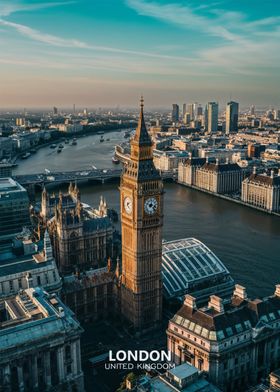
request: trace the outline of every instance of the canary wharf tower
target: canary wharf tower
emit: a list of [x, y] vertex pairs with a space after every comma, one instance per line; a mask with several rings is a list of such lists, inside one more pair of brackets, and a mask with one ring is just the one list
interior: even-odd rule
[[142, 333], [158, 326], [161, 320], [162, 312], [162, 292], [161, 269], [162, 245], [163, 203], [163, 184], [160, 176], [153, 163], [152, 142], [145, 125], [143, 109], [143, 98], [141, 98], [141, 107], [138, 125], [135, 135], [131, 142], [131, 154], [129, 162], [124, 166], [120, 188], [122, 231], [122, 272], [121, 305], [123, 315], [133, 326], [136, 332]]

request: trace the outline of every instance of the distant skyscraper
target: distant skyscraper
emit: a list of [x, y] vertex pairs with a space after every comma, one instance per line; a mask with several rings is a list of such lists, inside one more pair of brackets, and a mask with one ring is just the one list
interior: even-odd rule
[[197, 108], [197, 117], [204, 115], [203, 114], [203, 110], [201, 105], [198, 105]]
[[189, 104], [187, 108], [187, 111], [190, 115], [190, 119], [191, 121], [195, 119], [195, 104], [191, 103], [193, 104]]
[[190, 118], [190, 114], [188, 112], [186, 113], [185, 114], [183, 120], [184, 120], [184, 124], [190, 124], [191, 120]]
[[254, 116], [255, 114], [255, 107], [253, 104], [250, 108], [250, 115]]
[[204, 117], [204, 126], [206, 132], [208, 129], [208, 105], [205, 106]]
[[183, 119], [184, 117], [187, 112], [187, 105], [185, 102], [183, 105]]
[[58, 108], [57, 107], [53, 107], [53, 114], [56, 115], [58, 114]]
[[217, 132], [218, 128], [218, 113], [219, 111], [217, 102], [209, 102], [207, 106], [207, 127], [206, 129], [208, 133]]
[[179, 105], [177, 104], [173, 104], [172, 107], [172, 121], [174, 122], [178, 122], [179, 120]]
[[239, 108], [239, 104], [236, 102], [235, 102], [232, 101], [227, 104], [226, 113], [226, 134], [239, 131], [238, 130], [238, 118]]

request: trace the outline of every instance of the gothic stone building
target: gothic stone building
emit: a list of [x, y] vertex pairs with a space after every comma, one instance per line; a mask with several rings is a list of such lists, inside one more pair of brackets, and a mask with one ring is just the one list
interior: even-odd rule
[[17, 295], [12, 295], [0, 300], [0, 345], [1, 349], [0, 358], [0, 391], [7, 392], [17, 391], [24, 392], [46, 391], [84, 392], [83, 374], [81, 366], [80, 343], [80, 336], [83, 330], [70, 311], [55, 294], [48, 294], [38, 287], [24, 290], [20, 290]]
[[42, 197], [42, 216], [46, 221], [47, 226], [53, 246], [54, 256], [58, 265], [59, 270], [62, 275], [66, 275], [78, 270], [83, 271], [93, 268], [99, 268], [106, 265], [108, 257], [113, 257], [113, 227], [107, 213], [107, 207], [102, 199], [98, 213], [80, 201], [80, 194], [76, 185], [74, 189], [70, 183], [69, 190], [67, 194], [60, 193], [58, 197], [54, 195], [50, 197], [45, 190]]
[[63, 278], [63, 286], [61, 294], [63, 302], [71, 308], [74, 312], [79, 321], [88, 322], [104, 319], [112, 319], [113, 313], [117, 314], [116, 310], [120, 310], [120, 283], [120, 265], [118, 259], [116, 269], [115, 271], [109, 258], [107, 267], [87, 271], [81, 274], [70, 275]]
[[160, 176], [153, 163], [152, 142], [145, 125], [143, 110], [143, 98], [141, 104], [141, 110], [135, 135], [131, 142], [131, 154], [130, 159], [124, 167], [120, 187], [120, 197], [122, 228], [122, 265], [121, 310], [123, 315], [133, 326], [135, 331], [140, 333], [155, 327], [160, 323], [162, 315], [162, 285], [161, 270], [162, 248], [163, 200], [163, 184]]
[[280, 365], [280, 285], [276, 286], [275, 294], [267, 298], [251, 300], [247, 298], [246, 289], [237, 284], [231, 300], [226, 302], [216, 296], [211, 296], [207, 307], [197, 308], [195, 298], [188, 294], [181, 308], [169, 322], [167, 333], [168, 341], [168, 350], [172, 352], [173, 358], [176, 364], [187, 362], [208, 373], [209, 380], [224, 391], [237, 391], [246, 390], [247, 385], [254, 385]]

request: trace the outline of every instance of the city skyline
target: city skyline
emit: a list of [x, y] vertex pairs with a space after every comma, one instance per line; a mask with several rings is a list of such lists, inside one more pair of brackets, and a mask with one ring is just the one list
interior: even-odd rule
[[157, 0], [151, 2], [140, 0], [122, 0], [93, 3], [86, 0], [74, 1], [50, 1], [44, 2], [19, 0], [12, 3], [3, 0], [0, 6], [1, 56], [0, 63], [2, 92], [0, 100], [0, 107], [44, 107], [54, 105], [60, 107], [71, 107], [74, 102], [79, 107], [110, 106], [132, 106], [142, 92], [148, 107], [169, 107], [172, 102], [218, 101], [225, 105], [231, 99], [247, 106], [253, 103], [259, 106], [279, 105], [277, 64], [280, 56], [278, 52], [280, 7], [271, 0], [267, 2], [255, 1], [253, 9], [251, 0], [244, 4], [239, 0], [233, 4], [228, 1], [221, 1], [198, 4], [194, 1]]

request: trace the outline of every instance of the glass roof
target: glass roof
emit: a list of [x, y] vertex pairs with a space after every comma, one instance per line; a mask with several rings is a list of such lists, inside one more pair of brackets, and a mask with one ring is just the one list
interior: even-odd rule
[[188, 238], [167, 242], [163, 242], [162, 251], [162, 271], [164, 292], [169, 297], [173, 297], [187, 293], [190, 284], [201, 283], [219, 275], [228, 275], [229, 271], [219, 259], [205, 244], [194, 238]]

